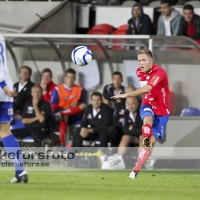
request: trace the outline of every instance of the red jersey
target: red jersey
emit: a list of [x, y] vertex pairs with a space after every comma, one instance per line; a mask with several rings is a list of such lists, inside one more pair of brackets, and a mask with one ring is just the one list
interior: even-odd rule
[[140, 86], [142, 87], [146, 85], [150, 85], [152, 88], [153, 89], [149, 92], [145, 94], [143, 94], [142, 103], [143, 105], [147, 105], [152, 107], [152, 109], [156, 115], [164, 116], [170, 114], [168, 106], [169, 91], [168, 78], [166, 72], [159, 66], [155, 64], [154, 64], [152, 68], [149, 72], [143, 73], [139, 67], [136, 72], [139, 79]]
[[[43, 95], [43, 99], [48, 102], [50, 102], [53, 91], [57, 85], [52, 81], [47, 85], [47, 93]], [[40, 85], [40, 84], [41, 83], [37, 84]]]

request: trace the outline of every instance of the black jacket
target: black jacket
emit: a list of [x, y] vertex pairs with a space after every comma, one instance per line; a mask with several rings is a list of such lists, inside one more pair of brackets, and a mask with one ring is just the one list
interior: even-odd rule
[[[14, 111], [20, 110], [20, 114], [22, 114], [25, 106], [26, 101], [32, 100], [31, 99], [31, 89], [35, 84], [29, 80], [27, 84], [24, 87], [18, 94], [18, 96], [14, 98], [13, 107]], [[15, 83], [13, 87], [14, 87], [15, 91], [18, 92], [19, 82], [18, 82], [16, 83]]]
[[[39, 122], [39, 120], [37, 120], [31, 123], [32, 124], [27, 124], [26, 127], [30, 127], [45, 128], [49, 128], [50, 124], [51, 111], [51, 107], [49, 102], [45, 101], [43, 99], [39, 101], [38, 106], [39, 110], [44, 113], [44, 115], [45, 121], [42, 123]], [[25, 118], [32, 118], [36, 117], [34, 108], [32, 102], [33, 101], [28, 101], [24, 103], [25, 105], [24, 110], [22, 115], [22, 119]]]
[[[139, 110], [138, 108], [137, 114], [135, 120], [135, 121], [134, 123], [132, 119], [131, 119], [129, 115], [131, 113], [127, 110], [126, 110], [123, 118], [124, 118], [122, 125], [123, 130], [123, 134], [128, 135], [134, 136], [138, 136], [142, 134], [142, 125], [143, 123], [140, 117]], [[133, 129], [131, 130], [129, 129], [130, 127], [131, 124], [133, 127]]]
[[[139, 6], [141, 10], [141, 14], [139, 18], [138, 27], [136, 24], [134, 16], [128, 20], [128, 28], [126, 32], [127, 35], [134, 35], [132, 34], [139, 35], [151, 35], [155, 34], [154, 27], [152, 22], [149, 16], [143, 13], [143, 8], [141, 4], [137, 3], [132, 7], [137, 6]], [[131, 13], [132, 15], [132, 12]]]
[[[200, 16], [195, 14], [193, 17], [192, 22], [191, 20], [191, 24], [194, 26], [195, 30], [195, 34], [191, 37], [190, 35], [189, 37], [197, 40], [200, 39]], [[187, 34], [187, 30], [188, 22], [186, 21], [185, 20], [183, 16], [180, 21], [178, 33], [179, 36], [188, 36]]]
[[113, 126], [119, 127], [122, 128], [122, 122], [118, 121], [121, 119], [119, 118], [124, 118], [125, 110], [126, 110], [125, 105], [126, 104], [121, 104], [121, 106], [118, 106], [118, 108], [114, 110], [113, 117], [113, 123], [112, 121]]
[[[121, 102], [120, 103], [116, 102], [116, 99], [113, 99], [110, 97], [114, 96], [114, 92], [115, 88], [114, 88], [113, 84], [109, 84], [105, 86], [103, 90], [103, 97], [110, 102], [111, 106], [113, 109], [117, 109], [122, 103], [124, 106], [125, 102], [125, 99], [121, 99]], [[122, 94], [126, 93], [125, 92], [125, 87], [123, 86], [121, 86]]]
[[93, 128], [93, 132], [96, 133], [103, 129], [108, 128], [109, 124], [110, 126], [112, 122], [112, 110], [108, 105], [102, 104], [98, 113], [94, 118], [93, 113], [93, 107], [91, 104], [86, 107], [85, 113], [82, 120], [81, 127], [88, 128]]

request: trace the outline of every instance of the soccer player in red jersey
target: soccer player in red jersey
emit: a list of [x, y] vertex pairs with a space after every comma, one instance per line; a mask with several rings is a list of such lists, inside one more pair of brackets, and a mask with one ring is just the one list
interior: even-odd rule
[[139, 67], [136, 72], [138, 77], [141, 88], [131, 92], [114, 96], [111, 98], [125, 98], [129, 96], [137, 96], [142, 95], [142, 104], [140, 108], [140, 115], [143, 121], [142, 133], [144, 138], [143, 141], [144, 147], [141, 152], [138, 158], [138, 161], [136, 165], [133, 169], [129, 176], [131, 179], [135, 179], [143, 165], [148, 159], [151, 155], [154, 146], [158, 138], [162, 138], [170, 113], [168, 107], [168, 101], [169, 91], [168, 78], [166, 72], [159, 66], [153, 63], [153, 59], [152, 52], [147, 49], [143, 49], [138, 51], [137, 55], [139, 64]]

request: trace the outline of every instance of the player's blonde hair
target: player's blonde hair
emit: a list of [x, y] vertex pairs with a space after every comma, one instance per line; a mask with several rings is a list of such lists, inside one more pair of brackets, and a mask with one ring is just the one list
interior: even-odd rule
[[145, 48], [146, 49], [142, 49], [137, 52], [137, 56], [143, 54], [145, 54], [149, 57], [153, 59], [153, 57], [152, 53], [149, 49]]

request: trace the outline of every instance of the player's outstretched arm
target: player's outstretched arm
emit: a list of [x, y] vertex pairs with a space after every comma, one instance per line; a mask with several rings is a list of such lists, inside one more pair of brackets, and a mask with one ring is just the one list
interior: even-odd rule
[[19, 94], [15, 91], [11, 91], [8, 87], [9, 86], [5, 86], [2, 88], [6, 95], [10, 97], [15, 97]]
[[139, 96], [149, 92], [152, 90], [152, 86], [148, 85], [145, 86], [140, 88], [134, 91], [128, 93], [122, 94], [117, 95], [110, 98], [118, 99], [119, 98], [124, 98], [134, 96]]

